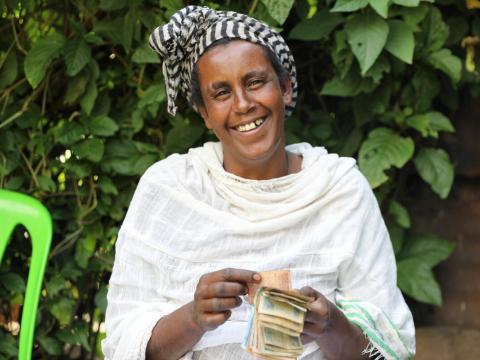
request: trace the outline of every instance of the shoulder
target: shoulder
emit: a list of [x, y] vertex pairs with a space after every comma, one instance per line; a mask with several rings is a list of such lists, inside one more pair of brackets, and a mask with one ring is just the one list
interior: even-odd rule
[[326, 149], [321, 147], [316, 149], [315, 147], [311, 149], [316, 152], [317, 156], [316, 160], [313, 165], [316, 169], [318, 175], [327, 178], [329, 183], [328, 190], [329, 196], [338, 200], [342, 200], [353, 205], [354, 203], [359, 209], [368, 206], [377, 205], [377, 201], [368, 181], [359, 168], [355, 158], [342, 156], [335, 153], [328, 153]]
[[150, 166], [141, 177], [139, 182], [138, 187], [151, 187], [149, 188], [163, 187], [176, 188], [187, 176], [187, 174], [192, 166], [190, 154], [173, 154], [166, 157], [166, 158], [155, 163]]

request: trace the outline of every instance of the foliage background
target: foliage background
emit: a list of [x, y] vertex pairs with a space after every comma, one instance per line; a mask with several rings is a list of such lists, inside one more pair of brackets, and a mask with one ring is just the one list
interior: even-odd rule
[[[411, 227], [409, 214], [402, 201], [412, 186], [423, 180], [442, 198], [448, 197], [454, 177], [454, 167], [442, 141], [442, 134], [455, 132], [452, 116], [458, 107], [460, 90], [476, 98], [480, 93], [480, 82], [474, 50], [480, 41], [480, 19], [476, 11], [478, 1], [441, 0], [436, 3], [416, 0], [356, 0], [318, 1], [312, 0], [183, 2], [179, 0], [73, 0], [69, 1], [37, 0], [0, 0], [0, 187], [28, 193], [40, 199], [52, 213], [54, 221], [54, 237], [37, 320], [35, 358], [71, 358], [92, 359], [98, 356], [106, 301], [106, 287], [113, 262], [116, 235], [139, 177], [149, 165], [174, 152], [182, 152], [214, 137], [204, 129], [199, 117], [184, 102], [182, 114], [174, 118], [167, 115], [163, 78], [157, 56], [147, 48], [146, 39], [153, 28], [166, 22], [172, 13], [187, 4], [200, 4], [247, 13], [276, 27], [288, 40], [297, 62], [301, 92], [296, 112], [286, 123], [288, 142], [307, 141], [343, 155], [358, 157], [360, 167], [374, 188], [389, 228], [397, 259], [399, 287], [412, 300], [441, 305], [441, 292], [430, 269], [449, 255], [453, 248], [451, 243], [432, 234], [418, 234]], [[0, 343], [0, 359], [15, 359], [17, 343], [15, 324], [23, 297], [30, 245], [22, 229], [18, 229], [0, 267]]]

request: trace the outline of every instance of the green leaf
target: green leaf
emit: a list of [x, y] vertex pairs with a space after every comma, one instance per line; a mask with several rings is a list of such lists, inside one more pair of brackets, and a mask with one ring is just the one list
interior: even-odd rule
[[127, 53], [130, 51], [132, 42], [135, 23], [137, 21], [135, 12], [131, 8], [125, 15], [123, 19], [123, 25], [121, 29], [122, 29], [123, 34], [121, 43]]
[[63, 329], [58, 331], [57, 334], [58, 339], [66, 343], [73, 345], [80, 345], [86, 349], [89, 353], [91, 350], [88, 340], [88, 329], [84, 326], [77, 326], [70, 329]]
[[73, 309], [74, 304], [72, 299], [62, 297], [55, 303], [51, 306], [50, 311], [53, 316], [57, 319], [61, 326], [66, 326], [71, 322]]
[[385, 45], [385, 49], [393, 55], [406, 63], [411, 64], [413, 57], [415, 43], [414, 42], [414, 36], [412, 31], [408, 25], [404, 22], [400, 20], [388, 20], [389, 32], [387, 40]]
[[384, 172], [393, 166], [400, 168], [404, 166], [407, 161], [411, 158], [414, 152], [414, 141], [409, 137], [402, 137], [389, 128], [380, 127], [370, 132], [367, 139], [363, 143], [359, 152], [359, 165], [361, 170], [368, 180], [373, 189], [388, 181], [388, 177]]
[[398, 202], [394, 200], [391, 200], [389, 204], [389, 214], [392, 215], [398, 225], [399, 225], [403, 228], [410, 228], [411, 224], [410, 217], [407, 210], [403, 205]]
[[267, 8], [268, 12], [273, 19], [277, 21], [280, 26], [285, 22], [294, 3], [294, 0], [260, 0], [265, 6]]
[[154, 154], [143, 154], [136, 159], [134, 164], [133, 166], [133, 170], [134, 174], [143, 174], [148, 168], [149, 167], [157, 161], [159, 160], [158, 155]]
[[139, 108], [143, 108], [150, 104], [163, 102], [162, 101], [165, 99], [166, 95], [164, 83], [160, 84], [157, 83], [152, 85], [144, 92], [143, 96], [139, 102], [138, 101], [138, 106]]
[[101, 0], [99, 5], [100, 9], [108, 11], [112, 11], [117, 10], [124, 8], [127, 4], [127, 0]]
[[180, 153], [184, 152], [196, 142], [201, 136], [204, 132], [204, 128], [201, 126], [187, 126], [183, 123], [179, 123], [172, 129], [171, 129], [167, 135], [165, 147], [165, 151], [167, 154], [176, 153]]
[[448, 37], [449, 30], [447, 25], [443, 22], [441, 13], [439, 9], [435, 7], [429, 7], [424, 19], [421, 24], [421, 29], [418, 40], [419, 46], [422, 50], [422, 52], [427, 54], [434, 51], [441, 49], [445, 43]]
[[36, 88], [44, 78], [47, 69], [51, 61], [61, 53], [65, 43], [65, 36], [55, 33], [45, 38], [38, 40], [27, 54], [25, 58], [24, 69], [27, 80], [33, 88]]
[[18, 73], [18, 66], [17, 57], [15, 51], [11, 51], [8, 55], [1, 66], [0, 73], [0, 89], [12, 84], [16, 80]]
[[438, 79], [438, 75], [434, 70], [425, 67], [421, 67], [416, 70], [411, 83], [413, 87], [414, 91], [412, 102], [414, 104], [414, 108], [416, 112], [424, 112], [431, 108], [433, 100], [437, 97], [440, 92], [441, 88], [440, 80]]
[[73, 152], [82, 159], [82, 158], [93, 162], [98, 162], [102, 159], [104, 152], [104, 144], [100, 139], [92, 138], [91, 139], [87, 139], [79, 143], [75, 144], [72, 148]]
[[5, 332], [7, 331], [4, 331], [0, 332], [0, 354], [6, 354], [6, 358], [0, 355], [0, 359], [5, 360], [13, 359], [17, 358], [18, 354], [18, 344], [14, 337], [9, 333]]
[[320, 92], [321, 95], [348, 97], [357, 95], [362, 92], [367, 92], [371, 91], [373, 83], [372, 78], [362, 78], [359, 73], [357, 67], [352, 67], [349, 71], [344, 78], [337, 76], [325, 82]]
[[68, 81], [67, 88], [64, 99], [64, 103], [68, 105], [74, 103], [84, 94], [89, 78], [83, 71], [82, 73], [76, 76], [72, 80]]
[[392, 2], [395, 4], [407, 7], [415, 7], [419, 6], [420, 2], [420, 0], [393, 0]]
[[[426, 6], [419, 6], [415, 7], [410, 7], [396, 8], [397, 12], [401, 15], [405, 23], [413, 29], [418, 29], [418, 25], [424, 20], [430, 9]], [[422, 42], [423, 45], [423, 39]]]
[[369, 0], [370, 5], [378, 14], [384, 18], [388, 18], [388, 12], [390, 0]]
[[23, 185], [26, 179], [24, 177], [20, 176], [13, 176], [6, 182], [5, 187], [6, 189], [13, 190], [19, 190]]
[[418, 258], [411, 258], [409, 259], [400, 260], [397, 264], [397, 282], [400, 289], [409, 296], [421, 302], [427, 303], [440, 306], [442, 302], [441, 292], [438, 283], [436, 281], [429, 265]]
[[8, 272], [8, 273], [0, 275], [0, 284], [8, 290], [14, 293], [20, 293], [25, 291], [25, 282], [21, 276], [17, 274], [12, 272]]
[[53, 299], [61, 290], [65, 288], [65, 279], [59, 274], [57, 274], [47, 281], [47, 285], [46, 287], [48, 296]]
[[103, 115], [92, 118], [88, 121], [87, 126], [91, 134], [99, 136], [103, 136], [106, 137], [111, 136], [118, 131], [119, 127], [114, 120], [107, 116]]
[[430, 185], [433, 191], [437, 193], [444, 200], [448, 195], [452, 186], [454, 177], [454, 168], [447, 153], [442, 149], [427, 148], [421, 150], [414, 160], [416, 168], [422, 179]]
[[404, 246], [400, 255], [401, 259], [412, 258], [417, 258], [431, 267], [436, 265], [448, 258], [455, 248], [454, 244], [447, 240], [443, 239], [431, 234], [413, 234], [408, 240]]
[[91, 50], [90, 48], [84, 39], [78, 37], [72, 40], [67, 41], [64, 47], [64, 56], [66, 67], [66, 74], [72, 77], [76, 75], [90, 62], [91, 56]]
[[107, 293], [107, 289], [104, 285], [97, 293], [95, 296], [95, 304], [100, 311], [104, 314], [106, 310], [107, 304], [107, 297], [106, 299]]
[[113, 20], [103, 20], [96, 23], [92, 31], [97, 34], [98, 34], [107, 39], [112, 40], [116, 44], [122, 44], [123, 46], [124, 40], [123, 38], [124, 32], [123, 28], [124, 24], [124, 17], [117, 17]]
[[58, 340], [54, 338], [45, 336], [37, 336], [38, 341], [42, 349], [46, 351], [49, 355], [58, 356], [62, 355], [62, 349], [61, 345]]
[[415, 129], [421, 133], [424, 138], [430, 136], [434, 138], [438, 138], [438, 132], [441, 131], [450, 132], [454, 132], [455, 130], [449, 119], [442, 114], [438, 112], [428, 112], [428, 113], [417, 115], [410, 117], [406, 120], [406, 124], [410, 127]]
[[401, 227], [396, 224], [389, 224], [388, 229], [394, 252], [395, 256], [398, 257], [403, 247], [403, 246], [405, 239], [405, 230]]
[[102, 176], [99, 180], [99, 186], [102, 192], [106, 194], [118, 195], [118, 191], [113, 181], [109, 178], [105, 176]]
[[437, 69], [442, 71], [451, 78], [454, 83], [458, 83], [460, 81], [462, 68], [462, 63], [461, 59], [451, 53], [450, 49], [440, 49], [440, 50], [433, 52], [428, 56], [427, 61], [433, 66]]
[[88, 115], [90, 115], [96, 100], [98, 93], [95, 79], [91, 79], [88, 84], [85, 92], [80, 101], [81, 106], [83, 111]]
[[160, 60], [158, 56], [147, 44], [143, 44], [137, 48], [133, 54], [132, 59], [133, 62], [138, 63], [144, 64], [145, 63], [160, 63]]
[[54, 128], [54, 131], [53, 131], [56, 141], [66, 146], [71, 145], [81, 139], [83, 134], [84, 134], [84, 130], [83, 126], [76, 122], [72, 121], [73, 122], [62, 122]]
[[142, 174], [138, 171], [144, 171], [146, 166], [150, 165], [158, 159], [158, 154], [145, 154], [136, 146], [135, 142], [128, 140], [113, 140], [107, 144], [104, 158], [102, 162], [102, 166], [123, 175], [131, 175]]
[[338, 151], [339, 155], [352, 157], [357, 151], [360, 146], [363, 139], [363, 133], [358, 128], [355, 128], [346, 136], [345, 140], [342, 145], [338, 148]]
[[76, 244], [75, 254], [74, 258], [78, 266], [83, 269], [86, 269], [88, 265], [88, 261], [91, 257], [95, 251], [96, 246], [97, 242], [96, 238], [90, 235], [87, 235], [79, 240]]
[[75, 159], [71, 159], [65, 164], [65, 168], [67, 171], [67, 173], [70, 173], [75, 176], [79, 178], [83, 178], [91, 174], [92, 171], [90, 163], [84, 162], [86, 161], [81, 161], [74, 158]]
[[367, 6], [369, 2], [368, 0], [338, 0], [335, 2], [335, 6], [331, 9], [331, 12], [352, 12], [363, 8]]
[[368, 77], [372, 78], [372, 79], [375, 84], [380, 84], [381, 80], [383, 79], [384, 73], [389, 73], [391, 70], [390, 63], [387, 58], [386, 56], [381, 55], [378, 59], [373, 65], [366, 73], [363, 77]]
[[289, 39], [310, 40], [319, 40], [328, 37], [332, 30], [337, 26], [343, 22], [343, 17], [338, 14], [328, 12], [328, 10], [321, 10], [312, 18], [303, 20], [294, 27], [289, 34]]
[[44, 191], [51, 192], [55, 192], [56, 190], [56, 185], [52, 178], [48, 176], [41, 175], [37, 177], [40, 189]]
[[357, 14], [347, 23], [345, 28], [348, 36], [348, 41], [354, 54], [360, 65], [362, 75], [364, 75], [377, 59], [385, 45], [388, 35], [389, 29], [386, 21], [377, 15], [371, 12], [368, 12], [363, 14]]

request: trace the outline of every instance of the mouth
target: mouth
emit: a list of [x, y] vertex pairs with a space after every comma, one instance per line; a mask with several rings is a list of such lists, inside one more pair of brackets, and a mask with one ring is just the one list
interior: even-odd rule
[[235, 130], [243, 133], [247, 132], [252, 131], [259, 127], [266, 121], [266, 117], [263, 117], [246, 124], [242, 124], [234, 127]]

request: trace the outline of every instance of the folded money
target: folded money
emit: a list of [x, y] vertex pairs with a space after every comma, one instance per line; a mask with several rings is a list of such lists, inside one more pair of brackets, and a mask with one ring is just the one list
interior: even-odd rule
[[287, 290], [269, 287], [261, 286], [256, 292], [253, 302], [251, 316], [249, 321], [248, 328], [243, 344], [246, 350], [257, 358], [270, 360], [296, 360], [298, 356], [302, 354], [303, 348], [300, 335], [303, 330], [304, 319], [309, 305], [314, 299], [306, 296], [295, 290]]

